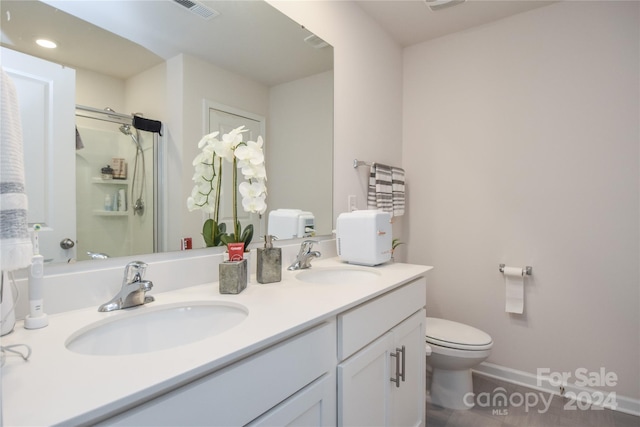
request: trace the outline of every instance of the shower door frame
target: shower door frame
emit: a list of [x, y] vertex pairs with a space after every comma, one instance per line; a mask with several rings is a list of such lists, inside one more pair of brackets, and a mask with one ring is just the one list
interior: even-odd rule
[[[165, 215], [161, 212], [165, 202], [161, 199], [164, 193], [159, 191], [160, 177], [160, 171], [162, 163], [162, 156], [159, 142], [160, 136], [156, 133], [152, 133], [153, 137], [153, 192], [152, 190], [153, 198], [153, 252], [156, 253], [160, 251], [162, 247], [162, 233], [160, 233]], [[116, 124], [133, 126], [133, 116], [113, 111], [109, 111], [92, 107], [76, 104], [75, 116], [109, 122]]]

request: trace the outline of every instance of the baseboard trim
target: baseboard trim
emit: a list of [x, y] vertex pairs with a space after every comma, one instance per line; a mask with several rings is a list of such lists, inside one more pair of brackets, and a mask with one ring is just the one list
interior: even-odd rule
[[[509, 368], [485, 362], [483, 362], [472, 371], [477, 374], [530, 388], [536, 390], [549, 393], [556, 395], [561, 395], [559, 387], [543, 379], [542, 384], [536, 375], [530, 373]], [[610, 409], [633, 415], [640, 416], [640, 400], [630, 398], [625, 396], [615, 395], [615, 401], [611, 402], [604, 399], [601, 405], [594, 401], [590, 396], [597, 396], [602, 393], [598, 390], [586, 387], [580, 387], [570, 384], [564, 384], [564, 395], [575, 399], [578, 407], [582, 404], [586, 404], [590, 403]], [[591, 399], [591, 403], [586, 401]]]

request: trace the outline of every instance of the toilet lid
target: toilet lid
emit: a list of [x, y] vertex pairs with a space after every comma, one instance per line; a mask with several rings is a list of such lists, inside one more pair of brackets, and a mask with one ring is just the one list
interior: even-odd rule
[[492, 347], [492, 339], [488, 334], [476, 328], [460, 323], [444, 319], [427, 317], [426, 320], [426, 340], [431, 343], [448, 347], [455, 348], [473, 350], [484, 350]]

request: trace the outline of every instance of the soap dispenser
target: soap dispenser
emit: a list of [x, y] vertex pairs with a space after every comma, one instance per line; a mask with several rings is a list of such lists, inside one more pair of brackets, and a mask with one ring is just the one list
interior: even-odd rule
[[282, 267], [282, 253], [281, 248], [274, 248], [272, 241], [277, 238], [271, 235], [265, 235], [264, 238], [265, 241], [264, 248], [257, 248], [257, 281], [262, 284], [278, 282], [281, 281]]

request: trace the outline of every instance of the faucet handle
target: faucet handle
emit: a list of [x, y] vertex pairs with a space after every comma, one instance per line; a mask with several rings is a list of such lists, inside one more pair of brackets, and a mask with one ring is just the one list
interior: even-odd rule
[[319, 243], [315, 240], [306, 240], [302, 242], [300, 250], [300, 254], [304, 254], [309, 252], [312, 248], [314, 243]]
[[309, 240], [305, 240], [301, 243], [304, 245], [309, 245], [309, 247], [312, 247], [314, 243], [318, 243], [318, 241], [317, 240], [307, 239]]
[[125, 270], [124, 277], [125, 283], [131, 283], [135, 281], [140, 281], [144, 276], [148, 264], [141, 261], [132, 261], [126, 265]]

